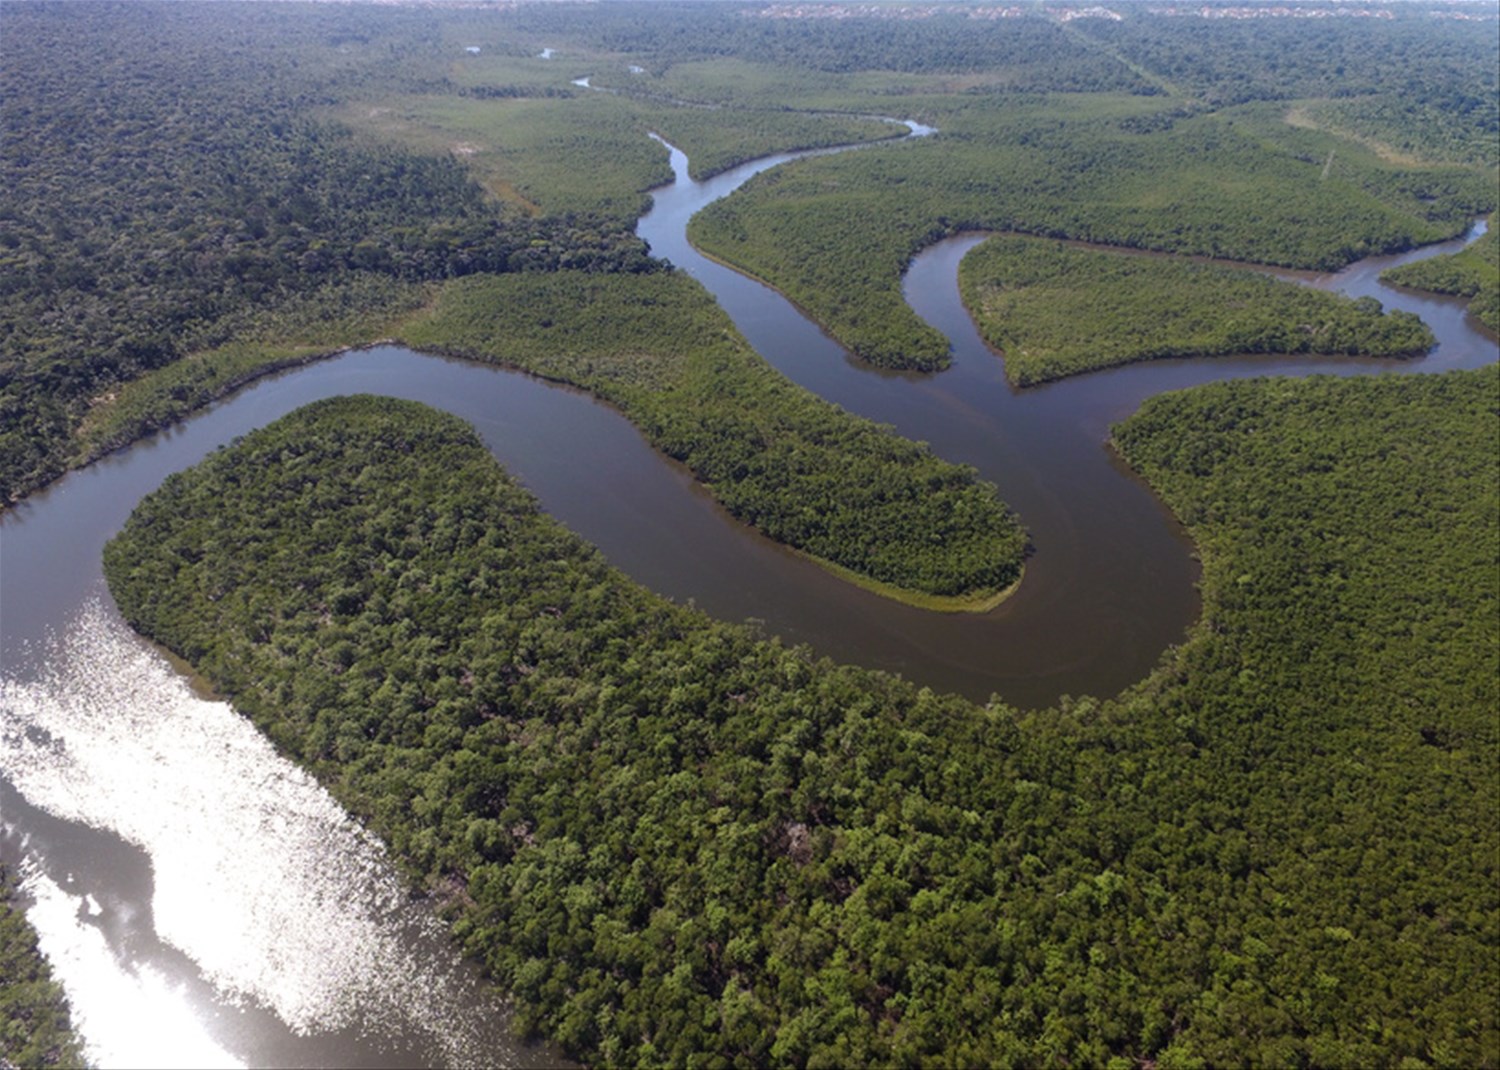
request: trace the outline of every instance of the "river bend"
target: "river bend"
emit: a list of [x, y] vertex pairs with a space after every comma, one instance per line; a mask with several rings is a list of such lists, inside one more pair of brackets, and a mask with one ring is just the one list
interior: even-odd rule
[[909, 609], [853, 587], [729, 519], [680, 467], [658, 456], [616, 412], [582, 394], [506, 371], [379, 346], [269, 378], [154, 437], [62, 479], [0, 518], [0, 856], [23, 874], [30, 910], [96, 1062], [102, 1065], [388, 1065], [559, 1061], [548, 1048], [520, 1048], [506, 1037], [504, 1007], [455, 956], [427, 907], [408, 901], [382, 850], [313, 781], [281, 759], [230, 707], [209, 697], [120, 621], [99, 571], [102, 546], [144, 494], [225, 443], [316, 399], [361, 391], [421, 400], [470, 420], [498, 458], [536, 492], [547, 510], [602, 548], [611, 561], [659, 592], [851, 661], [901, 671], [922, 684], [1038, 706], [1064, 693], [1112, 693], [1145, 675], [1199, 612], [1191, 547], [1162, 505], [1103, 447], [1109, 425], [1161, 390], [1247, 375], [1447, 370], [1495, 361], [1497, 345], [1466, 322], [1460, 301], [1391, 291], [1375, 278], [1389, 264], [1457, 247], [1456, 243], [1302, 280], [1419, 313], [1441, 342], [1420, 362], [1238, 358], [1134, 365], [1016, 392], [976, 333], [957, 295], [956, 265], [978, 236], [943, 241], [915, 259], [904, 284], [911, 305], [953, 341], [954, 368], [932, 377], [880, 373], [859, 365], [771, 289], [702, 257], [685, 240], [687, 219], [758, 172], [797, 156], [768, 157], [696, 184], [680, 151], [671, 150], [676, 183], [659, 190], [639, 229], [654, 250], [704, 282], [765, 359], [808, 389], [981, 470], [1018, 512], [1038, 545], [1018, 594], [989, 615], [944, 615]]

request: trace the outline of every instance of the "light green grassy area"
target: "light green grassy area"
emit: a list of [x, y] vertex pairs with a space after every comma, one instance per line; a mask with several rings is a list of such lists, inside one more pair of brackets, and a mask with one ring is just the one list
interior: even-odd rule
[[483, 99], [445, 95], [410, 95], [345, 106], [338, 114], [339, 119], [365, 135], [421, 152], [453, 154], [491, 194], [535, 214], [591, 213], [632, 220], [645, 208], [645, 190], [672, 180], [666, 149], [649, 139], [637, 107], [617, 97], [580, 91], [575, 96]]
[[553, 215], [582, 211], [633, 220], [645, 207], [644, 191], [672, 180], [666, 149], [647, 135], [657, 133], [687, 152], [695, 177], [704, 177], [746, 160], [780, 151], [851, 143], [903, 135], [906, 128], [863, 117], [762, 110], [696, 108], [571, 88], [568, 96], [478, 98], [448, 95], [390, 97], [374, 103], [347, 106], [338, 113], [340, 120], [371, 137], [423, 152], [452, 154], [463, 162], [491, 194], [531, 212]]
[[1471, 124], [1447, 109], [1425, 105], [1413, 105], [1377, 95], [1372, 97], [1310, 101], [1294, 108], [1288, 118], [1298, 125], [1311, 125], [1359, 142], [1386, 158], [1398, 162], [1432, 161], [1474, 164], [1495, 168], [1500, 147], [1494, 138], [1477, 136]]
[[1072, 246], [1048, 239], [996, 236], [973, 249], [960, 265], [959, 282], [963, 297], [985, 340], [1003, 354], [1007, 377], [1018, 385], [1030, 385], [1109, 366], [1162, 357], [1211, 356], [1239, 353], [1300, 353], [1398, 357], [1422, 355], [1434, 344], [1433, 335], [1414, 314], [1397, 312], [1383, 315], [1376, 299], [1355, 300], [1233, 267]]
[[1011, 80], [1011, 75], [1002, 71], [961, 75], [907, 73], [884, 71], [827, 72], [727, 57], [670, 64], [663, 72], [634, 73], [619, 65], [604, 68], [590, 83], [635, 94], [718, 105], [765, 109], [799, 108], [892, 114], [891, 109], [901, 110], [901, 101], [914, 95], [944, 95]]

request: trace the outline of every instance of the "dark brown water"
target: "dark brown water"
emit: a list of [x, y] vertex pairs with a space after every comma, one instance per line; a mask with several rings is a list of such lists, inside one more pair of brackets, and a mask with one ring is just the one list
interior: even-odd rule
[[617, 413], [581, 395], [515, 374], [385, 347], [341, 357], [262, 382], [172, 430], [66, 478], [0, 519], [0, 856], [23, 870], [35, 920], [102, 1064], [378, 1065], [552, 1062], [556, 1054], [511, 1043], [503, 1008], [453, 956], [427, 906], [408, 902], [378, 848], [311, 781], [279, 758], [226, 705], [207, 701], [119, 621], [99, 571], [100, 549], [144, 493], [230, 440], [318, 398], [364, 391], [417, 399], [471, 420], [498, 458], [538, 494], [547, 510], [600, 546], [614, 563], [656, 590], [729, 619], [758, 618], [770, 632], [847, 660], [900, 671], [927, 685], [1038, 706], [1063, 693], [1112, 693], [1144, 675], [1198, 613], [1192, 550], [1161, 506], [1103, 448], [1108, 427], [1153, 393], [1208, 380], [1270, 373], [1428, 371], [1493, 362], [1496, 344], [1468, 327], [1457, 302], [1389, 292], [1373, 279], [1390, 260], [1367, 262], [1337, 276], [1308, 280], [1419, 312], [1442, 341], [1427, 360], [1405, 364], [1256, 358], [1138, 365], [1017, 393], [1006, 386], [999, 360], [982, 346], [957, 298], [955, 266], [976, 238], [952, 239], [922, 254], [905, 282], [913, 307], [954, 341], [955, 368], [935, 377], [888, 376], [859, 366], [771, 290], [696, 255], [682, 236], [690, 214], [782, 158], [756, 162], [697, 185], [674, 150], [677, 184], [660, 191], [640, 230], [654, 248], [708, 284], [755, 347], [791, 378], [853, 411], [885, 421], [995, 481], [1038, 545], [1019, 594], [990, 615], [940, 615], [909, 609], [851, 587], [729, 520], [680, 468], [658, 457]]

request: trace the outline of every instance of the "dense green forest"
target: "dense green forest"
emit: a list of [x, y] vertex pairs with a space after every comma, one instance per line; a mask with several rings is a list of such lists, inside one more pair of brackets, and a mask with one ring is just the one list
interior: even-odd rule
[[[318, 302], [346, 317], [353, 292], [368, 323], [392, 318], [374, 294], [480, 271], [657, 270], [629, 229], [647, 187], [670, 177], [651, 129], [686, 148], [699, 175], [766, 151], [878, 137], [891, 129], [860, 115], [893, 112], [939, 122], [945, 134], [902, 155], [869, 154], [813, 164], [804, 183], [777, 175], [701, 220], [696, 233], [711, 249], [785, 288], [861, 355], [879, 364], [935, 368], [944, 362], [941, 342], [899, 303], [897, 276], [913, 250], [962, 227], [990, 227], [1287, 264], [1326, 266], [1454, 233], [1465, 215], [1494, 207], [1493, 173], [1421, 163], [1496, 164], [1495, 42], [1416, 4], [1389, 20], [1209, 20], [1136, 12], [1121, 21], [978, 17], [984, 10], [938, 7], [918, 18], [894, 9], [849, 19], [792, 18], [766, 5], [524, 5], [504, 11], [352, 5], [27, 3], [8, 6], [0, 78], [0, 175], [9, 193], [0, 221], [0, 500], [11, 500], [93, 454], [101, 439], [77, 434], [123, 385], [186, 356], [259, 335], [272, 350], [305, 349], [297, 324]], [[588, 92], [571, 80], [592, 73], [615, 93]], [[338, 342], [354, 345], [379, 335], [361, 323]], [[1278, 42], [1274, 61], [1264, 60], [1265, 34]]]
[[1500, 332], [1500, 234], [1495, 231], [1496, 216], [1491, 216], [1485, 233], [1471, 245], [1455, 254], [1434, 257], [1388, 270], [1381, 275], [1383, 281], [1419, 289], [1471, 298], [1468, 310], [1493, 332]]
[[562, 271], [472, 276], [447, 286], [427, 304], [422, 288], [403, 287], [388, 295], [386, 323], [357, 312], [367, 292], [352, 294], [345, 316], [337, 316], [327, 296], [282, 319], [277, 334], [263, 339], [252, 330], [235, 343], [186, 358], [121, 387], [109, 403], [95, 406], [77, 433], [84, 449], [95, 455], [168, 425], [253, 377], [320, 358], [339, 342], [393, 337], [421, 349], [516, 367], [583, 388], [619, 407], [664, 453], [686, 464], [732, 514], [777, 540], [847, 570], [850, 579], [904, 601], [949, 610], [981, 608], [1018, 579], [1026, 537], [989, 485], [977, 481], [973, 472], [796, 388], [749, 349], [728, 318], [697, 283], [681, 274], [596, 274]]
[[707, 60], [729, 59], [796, 72], [847, 74], [870, 71], [902, 75], [941, 74], [981, 74], [1010, 85], [1057, 92], [1127, 91], [1152, 92], [1151, 86], [1121, 62], [1109, 59], [1045, 15], [1000, 21], [954, 4], [936, 18], [902, 18], [900, 8], [883, 18], [877, 9], [863, 8], [859, 18], [788, 18], [775, 5], [680, 4], [669, 2], [611, 5], [581, 21], [579, 5], [564, 3], [528, 6], [520, 11], [518, 23], [536, 35], [573, 38], [599, 50], [627, 54], [645, 75], [662, 75], [678, 65]]
[[446, 288], [433, 314], [410, 325], [401, 337], [419, 349], [495, 361], [583, 387], [615, 404], [666, 454], [686, 464], [731, 514], [779, 541], [899, 591], [941, 597], [919, 601], [945, 609], [982, 602], [1018, 580], [1026, 537], [989, 484], [978, 481], [972, 469], [942, 461], [928, 450], [795, 387], [753, 352], [704, 288], [685, 275], [600, 276], [560, 271], [543, 275], [477, 276]]
[[[1494, 207], [1492, 150], [1495, 44], [1414, 5], [1392, 20], [1255, 23], [1281, 44], [1275, 59], [1258, 67], [1246, 24], [1134, 12], [1125, 21], [978, 17], [987, 11], [938, 6], [920, 17], [896, 8], [850, 19], [792, 18], [776, 5], [523, 5], [502, 10], [361, 5], [28, 3], [9, 5], [1, 48], [0, 176], [9, 192], [0, 217], [0, 497], [11, 501], [67, 468], [272, 366], [380, 337], [446, 279], [477, 272], [661, 270], [629, 229], [648, 187], [670, 176], [652, 130], [685, 147], [700, 175], [762, 152], [890, 135], [870, 114], [900, 114], [939, 123], [940, 137], [776, 174], [700, 219], [695, 233], [716, 252], [785, 288], [863, 358], [892, 366], [937, 367], [946, 360], [943, 343], [899, 301], [899, 272], [916, 248], [957, 228], [990, 227], [1272, 262], [1322, 266], [1455, 233], [1469, 214]], [[173, 371], [171, 404], [136, 398], [114, 409], [131, 382], [188, 356], [243, 345], [233, 373]], [[1447, 146], [1420, 149], [1435, 165], [1391, 154], [1401, 132], [1440, 130]], [[610, 93], [579, 89], [572, 80], [594, 73]]]
[[1204, 619], [1155, 675], [1116, 700], [1071, 699], [1032, 714], [938, 695], [878, 673], [829, 663], [650, 596], [545, 517], [459, 422], [407, 403], [352, 398], [313, 405], [219, 453], [146, 499], [105, 554], [110, 585], [131, 623], [183, 655], [372, 826], [451, 913], [458, 936], [518, 1001], [522, 1020], [595, 1061], [853, 1064], [937, 1061], [964, 1065], [1500, 1065], [1496, 842], [1500, 461], [1493, 449], [1500, 371], [1434, 377], [1239, 381], [1156, 398], [1116, 431], [1117, 445], [1187, 523], [1204, 558]]
[[[503, 49], [470, 62], [458, 42], [475, 39], [456, 12], [320, 5], [96, 4], [9, 4], [0, 45], [0, 178], [9, 193], [0, 211], [0, 502], [13, 500], [149, 421], [104, 414], [112, 432], [100, 436], [94, 426], [124, 385], [190, 355], [252, 341], [274, 352], [320, 350], [370, 341], [434, 282], [475, 272], [651, 272], [665, 269], [630, 231], [647, 187], [670, 179], [665, 150], [645, 137], [654, 128], [701, 152], [700, 172], [768, 151], [889, 136], [901, 130], [880, 121], [759, 111], [707, 117], [700, 109], [628, 102], [570, 86], [564, 69]], [[199, 404], [211, 394], [201, 381], [187, 394]]]
[[7, 868], [0, 864], [0, 1061], [9, 1067], [34, 1068], [59, 1066], [74, 1067], [84, 1066], [81, 1044], [70, 1026], [68, 1004], [62, 989], [52, 980], [50, 969], [38, 949], [36, 935], [16, 901], [17, 887]]
[[1236, 268], [1071, 246], [1055, 241], [1006, 236], [992, 238], [971, 250], [959, 268], [960, 289], [985, 340], [1002, 353], [1008, 378], [1018, 385], [1029, 385], [1099, 368], [1154, 358], [1255, 353], [1359, 354], [1387, 357], [1419, 356], [1435, 344], [1432, 334], [1413, 313], [1384, 313], [1374, 297], [1355, 300]]

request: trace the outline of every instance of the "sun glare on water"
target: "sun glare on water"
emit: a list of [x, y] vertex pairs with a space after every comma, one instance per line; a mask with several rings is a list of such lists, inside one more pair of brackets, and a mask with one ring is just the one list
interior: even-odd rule
[[[445, 1062], [478, 1062], [482, 1012], [434, 917], [410, 904], [381, 847], [306, 773], [278, 756], [268, 742], [227, 704], [198, 698], [166, 661], [96, 601], [85, 608], [41, 660], [36, 680], [0, 679], [0, 770], [28, 801], [59, 818], [111, 831], [148, 854], [155, 886], [150, 905], [159, 939], [189, 956], [225, 1005], [252, 1001], [271, 1010], [298, 1036], [348, 1029], [402, 1036], [426, 1034]], [[195, 1022], [191, 1008], [172, 996], [172, 982], [147, 965], [125, 962], [86, 917], [89, 908], [33, 867], [27, 867], [25, 889], [36, 902], [29, 915], [71, 1001], [90, 1053], [102, 1065], [234, 1065]]]

